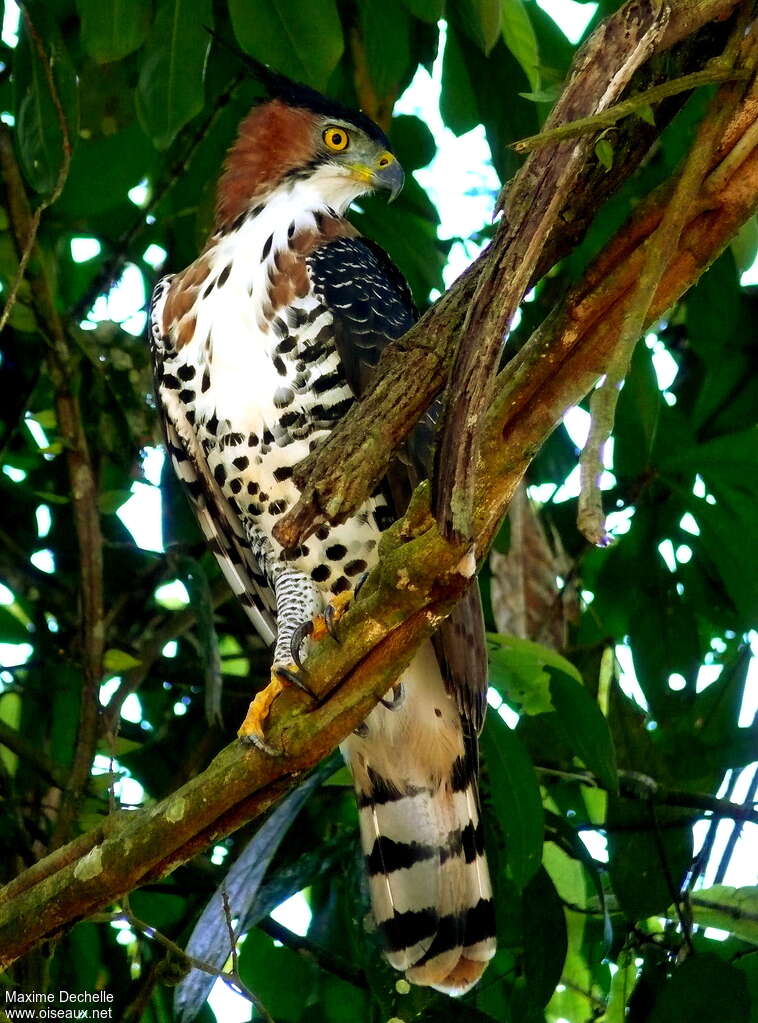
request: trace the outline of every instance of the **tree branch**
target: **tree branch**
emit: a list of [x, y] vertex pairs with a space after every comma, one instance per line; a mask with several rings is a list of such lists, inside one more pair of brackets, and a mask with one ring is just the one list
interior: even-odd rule
[[615, 104], [601, 113], [563, 123], [554, 128], [543, 131], [510, 144], [510, 148], [519, 153], [526, 153], [552, 142], [566, 140], [614, 126], [621, 119], [678, 94], [706, 85], [735, 80], [746, 80], [751, 76], [747, 70], [720, 67], [715, 60], [711, 68], [676, 78], [637, 94], [629, 99]]
[[50, 194], [42, 199], [29, 220], [15, 276], [9, 290], [7, 300], [0, 316], [0, 333], [5, 328], [16, 301], [19, 289], [23, 280], [29, 260], [34, 249], [42, 216], [47, 209], [56, 202], [62, 193], [69, 173], [72, 152], [68, 126], [57, 90], [50, 61], [45, 52], [43, 43], [30, 18], [27, 9], [22, 6], [23, 19], [44, 71], [61, 130], [61, 163], [53, 190]]
[[[560, 142], [532, 152], [496, 205], [496, 211], [503, 210], [488, 264], [480, 276], [463, 327], [446, 394], [446, 406], [435, 460], [434, 511], [439, 527], [447, 537], [473, 537], [473, 497], [478, 470], [477, 459], [484, 413], [491, 401], [498, 361], [513, 319], [531, 281], [541, 251], [579, 179], [580, 172], [591, 151], [592, 138], [585, 136], [571, 142]], [[655, 51], [669, 18], [669, 6], [653, 0], [632, 0], [599, 26], [575, 56], [568, 83], [545, 124], [548, 131], [562, 122], [599, 113], [616, 101], [638, 69]]]
[[348, 962], [316, 944], [306, 937], [302, 937], [269, 916], [258, 923], [257, 927], [273, 939], [315, 961], [321, 968], [334, 975], [361, 989], [368, 989], [368, 984], [363, 972], [355, 968]]
[[[72, 500], [72, 509], [78, 544], [81, 600], [81, 639], [83, 675], [80, 706], [80, 723], [70, 776], [56, 821], [51, 841], [54, 846], [66, 840], [81, 796], [87, 784], [97, 742], [98, 696], [104, 641], [103, 576], [103, 547], [98, 504], [98, 489], [82, 420], [80, 406], [73, 389], [74, 363], [63, 323], [56, 306], [47, 276], [41, 266], [29, 277], [36, 308], [49, 338], [48, 366], [54, 390], [58, 426], [64, 442]], [[17, 163], [10, 134], [3, 124], [0, 128], [0, 167], [7, 192], [11, 225], [18, 251], [32, 250], [35, 244], [36, 228]], [[64, 139], [68, 139], [68, 131], [51, 77], [51, 91], [60, 117]]]
[[[274, 528], [275, 536], [287, 549], [298, 546], [323, 522], [342, 522], [364, 502], [385, 473], [394, 454], [443, 387], [451, 365], [455, 343], [459, 337], [479, 279], [498, 252], [497, 244], [491, 244], [456, 282], [404, 337], [386, 348], [370, 390], [335, 427], [326, 442], [296, 467], [294, 477], [302, 497]], [[632, 119], [619, 125], [618, 157], [610, 173], [588, 162], [566, 209], [547, 240], [529, 283], [530, 288], [581, 238], [599, 204], [622, 184], [641, 162], [655, 138], [676, 111], [678, 100], [668, 100], [661, 109], [657, 128]], [[701, 66], [703, 60], [713, 56], [713, 38], [686, 38], [701, 29], [707, 37], [711, 20], [728, 18], [738, 0], [700, 0], [674, 8], [659, 49], [681, 44], [677, 52], [670, 55], [670, 72], [685, 74]], [[651, 72], [647, 65], [639, 74], [647, 85]], [[500, 296], [495, 294], [492, 303], [499, 303]]]
[[[654, 804], [700, 811], [700, 815], [711, 814], [717, 818], [758, 824], [758, 810], [747, 803], [736, 803], [730, 800], [701, 793], [695, 793], [684, 790], [667, 789], [652, 778], [629, 771], [619, 771], [619, 791], [623, 797]], [[573, 780], [590, 787], [604, 788], [601, 782], [589, 772], [575, 771], [566, 771], [537, 765], [536, 769], [540, 774], [566, 780]], [[579, 830], [589, 829], [603, 830], [603, 825], [581, 824]], [[634, 829], [639, 830], [638, 825], [634, 824]]]
[[[580, 458], [580, 491], [577, 516], [577, 527], [591, 543], [604, 547], [609, 541], [605, 528], [600, 485], [603, 449], [612, 432], [620, 389], [629, 369], [635, 347], [648, 317], [650, 304], [666, 268], [671, 253], [678, 248], [680, 235], [701, 189], [706, 173], [711, 165], [725, 125], [741, 100], [740, 91], [731, 83], [719, 90], [697, 132], [660, 223], [646, 246], [644, 264], [625, 312], [621, 335], [601, 385], [593, 391], [590, 401], [591, 423], [589, 434]], [[752, 77], [755, 62], [750, 60], [755, 47], [750, 37], [744, 36], [745, 18], [740, 16], [724, 55], [730, 72], [738, 57], [748, 58], [749, 66], [743, 69], [743, 79]]]

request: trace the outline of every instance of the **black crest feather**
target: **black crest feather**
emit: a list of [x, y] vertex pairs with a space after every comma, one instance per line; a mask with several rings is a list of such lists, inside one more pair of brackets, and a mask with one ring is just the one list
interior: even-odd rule
[[359, 128], [386, 148], [391, 149], [390, 144], [384, 132], [368, 117], [360, 111], [353, 109], [327, 97], [310, 87], [289, 78], [248, 54], [210, 28], [206, 28], [212, 38], [235, 55], [251, 74], [264, 88], [269, 99], [278, 99], [290, 106], [305, 109], [317, 114], [349, 122]]

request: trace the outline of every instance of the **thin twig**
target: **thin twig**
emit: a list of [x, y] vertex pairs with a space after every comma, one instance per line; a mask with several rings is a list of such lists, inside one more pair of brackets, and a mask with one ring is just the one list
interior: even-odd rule
[[687, 892], [675, 884], [668, 859], [667, 853], [654, 803], [650, 800], [648, 805], [659, 862], [680, 927], [683, 939], [688, 955], [692, 955], [694, 951], [692, 940], [692, 927], [689, 909], [687, 905]]
[[[731, 832], [727, 841], [715, 874], [713, 883], [717, 885], [723, 883], [724, 879], [737, 843], [742, 833], [745, 821], [735, 820], [732, 825]], [[748, 807], [754, 803], [758, 789], [758, 768], [755, 768], [752, 780], [742, 805]], [[735, 772], [735, 782], [739, 772]]]
[[33, 41], [46, 76], [51, 98], [56, 110], [62, 137], [62, 159], [55, 185], [50, 195], [42, 199], [32, 215], [28, 233], [24, 243], [16, 273], [0, 318], [0, 333], [6, 325], [16, 301], [19, 290], [25, 274], [27, 265], [34, 248], [43, 212], [58, 200], [66, 183], [71, 163], [71, 147], [68, 126], [54, 80], [51, 64], [46, 55], [42, 41], [33, 24], [25, 7], [22, 4], [22, 12], [27, 29]]
[[[706, 794], [677, 790], [666, 789], [658, 784], [654, 779], [628, 771], [619, 771], [619, 782], [620, 792], [625, 798], [685, 809], [693, 809], [716, 817], [758, 824], [758, 809], [753, 805], [741, 804]], [[602, 782], [590, 772], [566, 771], [536, 764], [535, 769], [540, 774], [565, 780], [574, 781], [589, 787], [604, 789]], [[596, 828], [602, 830], [602, 826], [597, 824]]]
[[573, 138], [613, 126], [621, 119], [672, 96], [706, 85], [750, 78], [750, 72], [745, 69], [738, 69], [718, 67], [718, 57], [711, 67], [673, 79], [639, 93], [597, 114], [567, 122], [554, 128], [525, 138], [510, 144], [510, 148], [520, 153], [528, 152], [552, 142]]
[[230, 944], [230, 948], [232, 963], [232, 973], [238, 974], [238, 956], [236, 944], [237, 940], [235, 935], [230, 904], [227, 891], [224, 887], [222, 890], [222, 898], [223, 910]]
[[364, 989], [368, 988], [368, 983], [363, 972], [356, 969], [346, 961], [311, 941], [306, 937], [297, 934], [269, 916], [258, 923], [257, 927], [270, 937], [295, 951], [303, 954], [314, 960], [323, 969], [359, 988]]
[[178, 945], [155, 928], [135, 916], [128, 905], [128, 900], [123, 899], [121, 911], [113, 914], [98, 914], [95, 919], [100, 920], [109, 919], [113, 921], [124, 920], [135, 930], [164, 947], [180, 961], [185, 963], [190, 967], [218, 978], [252, 1003], [256, 1010], [267, 1023], [276, 1023], [255, 993], [250, 990], [241, 979], [235, 968], [234, 972], [226, 972], [188, 954]]

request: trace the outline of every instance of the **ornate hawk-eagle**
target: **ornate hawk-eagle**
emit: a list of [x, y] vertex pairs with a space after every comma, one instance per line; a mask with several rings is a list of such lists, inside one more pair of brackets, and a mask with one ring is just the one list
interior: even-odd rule
[[[407, 284], [385, 253], [343, 217], [353, 199], [377, 188], [398, 193], [404, 175], [383, 132], [368, 118], [251, 61], [269, 96], [245, 118], [219, 178], [215, 228], [199, 257], [188, 268], [160, 280], [152, 297], [151, 334], [157, 393], [170, 458], [190, 497], [197, 519], [225, 575], [258, 632], [274, 649], [271, 686], [255, 700], [239, 734], [265, 748], [265, 722], [272, 694], [288, 683], [306, 684], [299, 669], [301, 648], [326, 610], [344, 602], [355, 585], [377, 562], [379, 537], [398, 512], [385, 487], [342, 525], [320, 527], [298, 550], [284, 551], [271, 533], [277, 520], [299, 498], [292, 468], [323, 440], [360, 394], [383, 347], [411, 327], [416, 314]], [[341, 748], [353, 773], [373, 908], [389, 962], [413, 982], [460, 995], [478, 980], [495, 950], [491, 887], [483, 847], [477, 787], [477, 736], [483, 719], [486, 675], [479, 597], [472, 591], [435, 639], [422, 646], [391, 692]]]

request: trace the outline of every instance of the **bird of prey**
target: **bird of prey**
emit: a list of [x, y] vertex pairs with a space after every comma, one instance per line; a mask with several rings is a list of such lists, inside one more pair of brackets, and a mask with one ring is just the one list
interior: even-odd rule
[[[265, 722], [272, 695], [291, 683], [305, 685], [299, 661], [324, 613], [345, 603], [358, 580], [377, 563], [380, 534], [401, 512], [384, 486], [342, 525], [322, 525], [297, 549], [284, 551], [272, 534], [274, 525], [299, 497], [292, 468], [324, 439], [364, 389], [385, 344], [409, 330], [416, 316], [408, 284], [381, 248], [355, 230], [344, 214], [356, 197], [381, 188], [396, 196], [404, 175], [384, 133], [368, 118], [252, 60], [248, 62], [267, 93], [243, 121], [219, 178], [215, 227], [199, 257], [185, 269], [161, 279], [153, 294], [150, 324], [156, 388], [167, 448], [209, 545], [257, 631], [274, 649], [271, 684], [253, 703], [239, 734], [265, 748]], [[477, 982], [495, 951], [493, 901], [483, 843], [477, 786], [477, 739], [485, 711], [486, 672], [480, 604], [474, 587], [432, 642], [421, 647], [390, 693], [341, 747], [353, 774], [373, 911], [388, 961], [414, 983], [461, 995]]]

